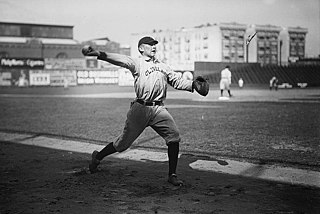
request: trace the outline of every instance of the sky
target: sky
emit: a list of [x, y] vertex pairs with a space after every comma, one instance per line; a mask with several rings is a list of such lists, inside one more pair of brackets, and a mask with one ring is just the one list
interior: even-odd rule
[[16, 22], [42, 24], [68, 25], [74, 26], [74, 38], [80, 42], [92, 39], [107, 37], [113, 41], [118, 42], [122, 45], [129, 45], [131, 34], [138, 33], [147, 33], [156, 30], [179, 29], [183, 27], [187, 28], [209, 23], [221, 23], [236, 22], [240, 24], [269, 24], [284, 27], [300, 27], [308, 29], [306, 40], [306, 57], [312, 57], [320, 55], [320, 0], [0, 0], [0, 22]]

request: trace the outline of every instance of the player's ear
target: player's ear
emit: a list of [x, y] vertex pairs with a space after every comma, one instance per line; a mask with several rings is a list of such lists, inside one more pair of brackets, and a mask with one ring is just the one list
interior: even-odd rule
[[144, 46], [145, 45], [141, 44], [138, 49], [138, 51], [142, 54], [144, 51]]

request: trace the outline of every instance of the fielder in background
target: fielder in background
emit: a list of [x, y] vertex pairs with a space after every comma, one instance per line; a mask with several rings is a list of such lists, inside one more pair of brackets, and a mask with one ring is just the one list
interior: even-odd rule
[[176, 89], [192, 92], [195, 90], [202, 96], [206, 96], [209, 91], [209, 84], [203, 77], [197, 77], [194, 81], [183, 79], [168, 66], [160, 61], [155, 57], [156, 53], [156, 47], [157, 41], [151, 37], [142, 37], [138, 43], [138, 47], [141, 57], [136, 59], [129, 56], [112, 53], [107, 53], [95, 50], [91, 46], [86, 46], [82, 49], [82, 53], [86, 56], [97, 56], [97, 60], [103, 60], [115, 65], [123, 67], [131, 71], [134, 78], [134, 86], [136, 97], [131, 103], [130, 108], [127, 114], [127, 118], [122, 133], [114, 141], [110, 143], [100, 151], [94, 151], [92, 154], [92, 159], [89, 165], [89, 169], [91, 173], [96, 172], [101, 160], [108, 155], [118, 152], [122, 152], [129, 148], [146, 127], [150, 126], [164, 139], [168, 148], [169, 169], [168, 172], [168, 182], [176, 186], [180, 186], [184, 183], [177, 178], [176, 171], [178, 160], [180, 137], [178, 128], [173, 118], [164, 105], [163, 101], [165, 100], [167, 92], [167, 83]]
[[242, 78], [241, 77], [238, 81], [239, 88], [243, 88], [244, 82]]
[[278, 80], [274, 75], [270, 80], [269, 89], [272, 90], [274, 88], [277, 92], [278, 86]]
[[228, 64], [221, 72], [220, 89], [221, 93], [221, 97], [223, 97], [223, 91], [226, 90], [228, 91], [229, 97], [232, 97], [231, 90], [230, 92], [231, 78], [231, 74], [230, 67]]

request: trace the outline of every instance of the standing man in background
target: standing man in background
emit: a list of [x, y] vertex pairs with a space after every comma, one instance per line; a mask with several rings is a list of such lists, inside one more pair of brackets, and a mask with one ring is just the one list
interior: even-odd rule
[[231, 78], [231, 74], [230, 67], [228, 64], [221, 72], [220, 89], [221, 93], [221, 97], [223, 97], [223, 91], [226, 90], [228, 91], [229, 97], [232, 97], [231, 90], [230, 92]]
[[270, 81], [270, 86], [269, 87], [271, 91], [273, 88], [277, 91], [278, 87], [278, 80], [274, 75]]
[[242, 78], [240, 78], [238, 82], [240, 88], [243, 88], [244, 82]]

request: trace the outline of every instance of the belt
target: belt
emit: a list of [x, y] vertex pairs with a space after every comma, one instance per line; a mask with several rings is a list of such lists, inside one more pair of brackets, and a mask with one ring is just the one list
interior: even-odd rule
[[137, 99], [136, 101], [141, 104], [146, 106], [150, 106], [163, 105], [163, 102], [161, 101], [145, 101], [141, 99]]

